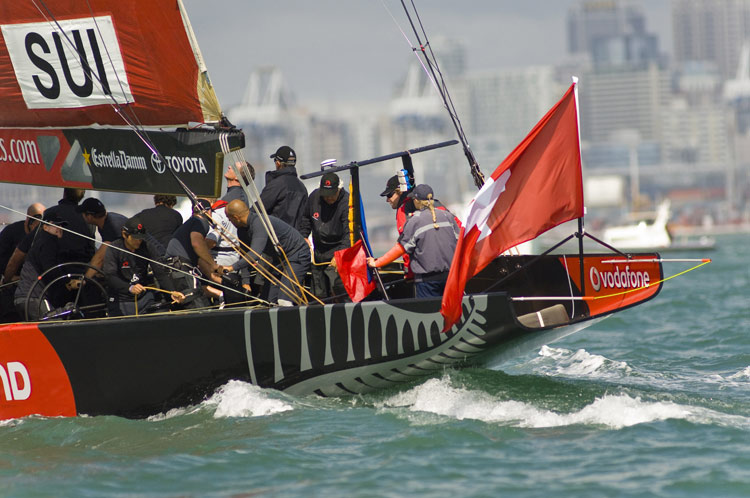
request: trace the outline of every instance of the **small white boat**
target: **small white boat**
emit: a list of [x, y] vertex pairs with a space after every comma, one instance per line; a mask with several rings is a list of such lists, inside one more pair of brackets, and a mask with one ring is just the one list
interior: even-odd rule
[[605, 229], [602, 236], [603, 241], [621, 250], [627, 251], [632, 250], [655, 250], [664, 251], [708, 249], [713, 249], [716, 241], [710, 237], [701, 237], [697, 239], [686, 239], [674, 240], [667, 227], [670, 216], [670, 203], [668, 199], [659, 204], [655, 217], [643, 219], [634, 224], [615, 226]]

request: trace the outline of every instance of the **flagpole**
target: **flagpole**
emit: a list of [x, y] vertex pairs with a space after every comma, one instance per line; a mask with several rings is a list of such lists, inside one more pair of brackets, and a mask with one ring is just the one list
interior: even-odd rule
[[[585, 295], [585, 277], [584, 260], [585, 262], [584, 253], [583, 241], [584, 233], [584, 221], [583, 216], [578, 219], [579, 259], [581, 290], [582, 295]], [[572, 79], [574, 86], [574, 97], [576, 109], [576, 116], [578, 133], [578, 139], [579, 157], [583, 158], [581, 153], [580, 118], [578, 94], [578, 77], [572, 75]], [[584, 208], [584, 217], [585, 215], [585, 206]]]

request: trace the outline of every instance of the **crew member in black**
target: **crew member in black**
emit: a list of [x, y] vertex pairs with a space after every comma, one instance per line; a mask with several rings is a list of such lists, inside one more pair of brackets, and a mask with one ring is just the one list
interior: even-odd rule
[[[299, 295], [303, 292], [295, 282], [303, 283], [306, 272], [310, 270], [310, 253], [309, 246], [299, 232], [283, 221], [273, 216], [269, 216], [270, 223], [290, 264], [283, 263], [285, 277], [280, 277], [279, 273], [272, 271], [273, 275], [294, 294]], [[278, 266], [281, 260], [276, 254], [268, 233], [260, 217], [249, 209], [247, 205], [240, 200], [235, 200], [226, 205], [225, 212], [230, 221], [238, 228], [238, 238], [250, 247], [247, 255], [254, 266], [258, 265], [262, 254], [274, 254], [271, 263]], [[283, 306], [288, 306], [299, 299], [288, 291], [267, 281], [261, 297]], [[222, 267], [223, 271], [230, 272], [251, 266], [246, 260], [242, 259], [231, 266]], [[264, 263], [263, 267], [268, 268]]]
[[[127, 219], [124, 215], [112, 212], [108, 212], [102, 202], [98, 199], [92, 197], [85, 200], [76, 208], [82, 215], [86, 223], [96, 226], [103, 242], [110, 244], [121, 237], [121, 233], [122, 227]], [[101, 269], [105, 255], [107, 251], [107, 244], [101, 244], [92, 258], [89, 264], [97, 268]], [[86, 276], [92, 279], [97, 272], [91, 269], [86, 269]]]
[[300, 233], [305, 238], [312, 234], [314, 253], [314, 263], [311, 268], [313, 293], [321, 300], [335, 296], [346, 296], [346, 291], [335, 266], [334, 253], [339, 250], [351, 247], [348, 213], [349, 203], [349, 195], [347, 191], [341, 188], [339, 178], [336, 174], [331, 172], [322, 176], [319, 189], [314, 190], [309, 196], [303, 216], [300, 223]]
[[[183, 271], [181, 272], [172, 272], [172, 279], [176, 290], [195, 295], [195, 291], [201, 287], [200, 282], [191, 275], [183, 272], [192, 272], [197, 266], [203, 275], [220, 284], [222, 278], [216, 273], [219, 268], [211, 256], [206, 240], [206, 236], [209, 230], [209, 223], [203, 212], [211, 213], [211, 202], [205, 199], [199, 199], [197, 204], [193, 208], [193, 215], [180, 227], [176, 230], [167, 247], [166, 256], [174, 260], [175, 267]], [[201, 307], [207, 304], [205, 300], [198, 298], [190, 303], [192, 307]]]
[[[174, 208], [178, 199], [173, 195], [168, 195], [158, 194], [154, 196], [154, 207], [143, 210], [137, 214], [147, 233], [154, 237], [162, 247], [161, 254], [163, 255], [170, 240], [173, 234], [183, 223], [182, 215]], [[160, 249], [157, 247], [151, 247], [151, 251]]]
[[[27, 298], [33, 287], [33, 293], [29, 301], [29, 318], [36, 321], [40, 316], [40, 302], [44, 285], [34, 285], [46, 271], [65, 261], [62, 256], [62, 245], [63, 231], [60, 227], [67, 227], [67, 221], [61, 218], [45, 215], [43, 220], [48, 222], [41, 225], [24, 262], [14, 296], [14, 303], [19, 314], [23, 317], [25, 313]], [[66, 271], [62, 268], [59, 274], [54, 272], [46, 275], [42, 283], [46, 285]], [[50, 311], [46, 303], [42, 307], [41, 312]]]
[[[160, 299], [154, 291], [146, 288], [155, 286], [154, 275], [166, 290], [171, 291], [172, 301], [178, 303], [184, 301], [184, 295], [173, 290], [165, 268], [160, 264], [150, 264], [146, 258], [157, 260], [161, 255], [159, 250], [152, 247], [154, 239], [146, 240], [148, 235], [139, 217], [136, 216], [127, 220], [121, 229], [121, 237], [113, 242], [104, 259], [103, 270], [109, 294], [108, 310], [110, 316], [124, 316], [148, 312], [148, 307]], [[148, 272], [151, 267], [153, 275]]]
[[[38, 219], [42, 217], [45, 207], [39, 203], [34, 203], [27, 208], [26, 216], [24, 219], [8, 225], [0, 232], [0, 275], [4, 275], [6, 268], [18, 245], [26, 235], [33, 231], [39, 223]], [[19, 270], [21, 265], [18, 265]]]
[[274, 159], [276, 170], [266, 172], [265, 185], [260, 195], [261, 200], [268, 214], [280, 219], [296, 229], [303, 212], [308, 195], [306, 188], [297, 176], [296, 163], [296, 155], [293, 149], [287, 146], [281, 146], [270, 158]]
[[85, 189], [64, 188], [63, 198], [56, 205], [49, 208], [45, 211], [44, 216], [60, 218], [68, 223], [60, 241], [61, 259], [66, 262], [74, 261], [79, 262], [89, 262], [95, 253], [95, 247], [93, 239], [93, 232], [78, 210], [78, 204], [85, 194]]
[[[39, 221], [45, 208], [41, 203], [34, 203], [28, 207], [24, 220], [18, 221], [7, 226], [0, 233], [0, 284], [5, 284], [0, 287], [0, 318], [11, 318], [15, 312], [14, 301], [14, 295], [15, 287], [9, 284], [17, 279], [26, 254], [17, 249], [18, 244], [39, 225]], [[10, 259], [14, 258], [12, 268], [7, 277], [4, 276]]]

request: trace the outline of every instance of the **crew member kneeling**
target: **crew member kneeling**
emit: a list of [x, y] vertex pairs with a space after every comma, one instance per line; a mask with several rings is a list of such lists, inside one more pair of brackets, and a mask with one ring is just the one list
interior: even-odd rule
[[[272, 272], [274, 280], [278, 279], [282, 285], [273, 285], [266, 278], [266, 284], [261, 296], [272, 303], [282, 306], [290, 306], [295, 302], [299, 303], [302, 291], [299, 287], [304, 281], [305, 274], [310, 270], [311, 260], [310, 250], [308, 244], [298, 231], [280, 219], [269, 214], [268, 218], [289, 263], [283, 262], [283, 276], [279, 279], [279, 274]], [[275, 254], [270, 264], [277, 265], [282, 263], [276, 254], [268, 233], [260, 217], [254, 212], [241, 200], [235, 199], [226, 206], [225, 213], [233, 225], [238, 228], [238, 238], [250, 247], [248, 257], [249, 261], [242, 259], [231, 266], [222, 267], [224, 271], [230, 272], [242, 269], [251, 265], [269, 270], [268, 265], [260, 259], [262, 254]]]
[[381, 258], [367, 258], [368, 265], [372, 267], [382, 267], [406, 253], [410, 255], [410, 267], [414, 274], [416, 298], [442, 296], [460, 231], [454, 215], [447, 210], [435, 209], [433, 199], [433, 190], [429, 185], [421, 184], [414, 188], [408, 197], [413, 200], [415, 211], [407, 220], [396, 244]]
[[[155, 260], [160, 257], [160, 251], [155, 243], [148, 243], [146, 230], [137, 216], [127, 220], [122, 228], [122, 238], [114, 241], [104, 257], [103, 269], [109, 293], [108, 311], [110, 316], [120, 316], [133, 315], [146, 312], [149, 306], [159, 300], [154, 291], [145, 287], [154, 286], [154, 276], [166, 287], [172, 286], [165, 267], [160, 264], [151, 265], [153, 276], [149, 274], [149, 259]], [[169, 288], [173, 302], [182, 302], [184, 295]]]

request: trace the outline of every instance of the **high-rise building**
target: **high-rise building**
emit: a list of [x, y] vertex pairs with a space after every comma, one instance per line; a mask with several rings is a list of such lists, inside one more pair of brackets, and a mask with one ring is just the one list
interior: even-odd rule
[[653, 65], [645, 70], [597, 71], [582, 75], [580, 91], [582, 139], [595, 142], [611, 142], [616, 135], [623, 130], [635, 130], [641, 138], [651, 141], [660, 141], [662, 134], [662, 121], [660, 115], [661, 110], [669, 101], [671, 90], [671, 78], [668, 72]]
[[[465, 119], [466, 130], [470, 137], [483, 137], [490, 136], [496, 141], [503, 144], [507, 154], [518, 144], [561, 96], [570, 83], [561, 84], [557, 81], [554, 68], [550, 66], [530, 66], [521, 68], [487, 71], [470, 74], [465, 79], [470, 105], [466, 110]], [[503, 160], [503, 156], [492, 160]]]
[[661, 60], [656, 35], [647, 33], [645, 15], [639, 6], [627, 0], [583, 0], [568, 11], [568, 49], [571, 54], [587, 54], [591, 59], [595, 67], [626, 66], [641, 68]]
[[674, 54], [675, 61], [679, 63], [694, 61], [708, 61], [714, 63], [723, 77], [727, 78], [734, 75], [737, 69], [743, 42], [750, 37], [750, 0], [672, 0], [672, 10]]

